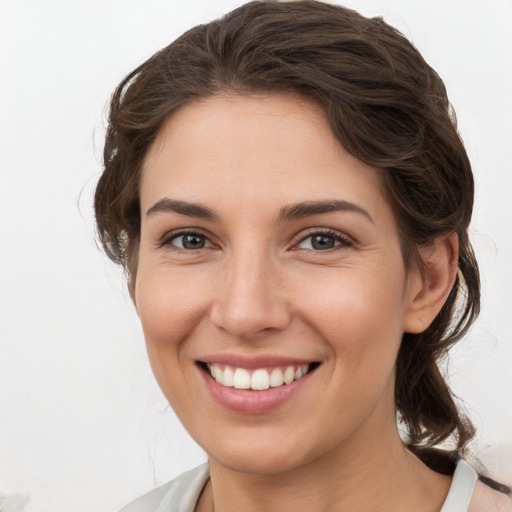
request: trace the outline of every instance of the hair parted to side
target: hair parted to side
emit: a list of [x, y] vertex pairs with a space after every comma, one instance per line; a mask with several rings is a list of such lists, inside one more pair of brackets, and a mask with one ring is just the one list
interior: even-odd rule
[[382, 169], [386, 193], [399, 229], [405, 266], [422, 265], [417, 248], [429, 244], [438, 235], [451, 232], [458, 233], [460, 250], [458, 276], [446, 303], [430, 327], [421, 334], [404, 334], [398, 358], [395, 394], [397, 411], [407, 430], [412, 450], [435, 445], [453, 435], [457, 449], [462, 449], [475, 433], [470, 422], [458, 409], [438, 365], [447, 350], [465, 334], [479, 312], [480, 289], [478, 269], [468, 237], [473, 201], [473, 179], [470, 163], [459, 135], [443, 82], [406, 38], [379, 18], [368, 19], [349, 9], [312, 0], [283, 2], [269, 0], [251, 2], [208, 24], [195, 27], [156, 54], [123, 79], [111, 99], [104, 155], [104, 169], [95, 193], [95, 210], [99, 238], [108, 256], [125, 268], [132, 288], [136, 277], [140, 223], [139, 186], [143, 160], [165, 120], [183, 105], [216, 94], [289, 93], [302, 95], [322, 105], [335, 136], [350, 153], [367, 164]]

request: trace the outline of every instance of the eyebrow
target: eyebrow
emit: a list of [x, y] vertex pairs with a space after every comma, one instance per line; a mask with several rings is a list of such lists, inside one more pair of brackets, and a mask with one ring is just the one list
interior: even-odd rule
[[158, 212], [174, 212], [183, 215], [205, 219], [214, 220], [219, 220], [219, 215], [213, 210], [200, 204], [166, 198], [165, 198], [158, 201], [148, 209], [146, 216], [150, 216]]
[[322, 200], [318, 201], [309, 201], [288, 205], [282, 208], [278, 217], [279, 222], [299, 219], [311, 216], [334, 212], [341, 211], [352, 212], [361, 214], [373, 223], [375, 223], [375, 221], [367, 211], [359, 206], [351, 202], [343, 200]]
[[[278, 222], [290, 221], [317, 215], [339, 211], [346, 211], [361, 214], [373, 223], [374, 221], [370, 214], [364, 209], [357, 205], [351, 202], [343, 200], [321, 200], [317, 201], [309, 201], [291, 204], [283, 207], [278, 216]], [[147, 217], [159, 212], [172, 212], [187, 216], [211, 220], [220, 221], [220, 216], [215, 211], [201, 204], [167, 198], [163, 198], [150, 207], [147, 212]]]

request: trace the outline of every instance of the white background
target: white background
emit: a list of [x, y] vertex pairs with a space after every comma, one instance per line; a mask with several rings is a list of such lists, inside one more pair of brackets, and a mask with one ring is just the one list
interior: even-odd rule
[[[0, 267], [1, 398], [0, 492], [8, 494], [12, 511], [18, 495], [30, 497], [25, 512], [115, 512], [125, 502], [204, 460], [204, 455], [185, 434], [154, 383], [147, 363], [142, 335], [121, 274], [95, 247], [91, 206], [94, 187], [100, 171], [105, 106], [114, 87], [126, 73], [192, 25], [212, 19], [240, 3], [232, 0], [170, 0], [32, 1], [0, 0]], [[493, 473], [512, 484], [512, 336], [510, 330], [512, 311], [512, 165], [512, 0], [411, 1], [407, 0], [347, 0], [344, 4], [368, 15], [381, 14], [412, 40], [445, 81], [459, 119], [459, 127], [473, 163], [478, 188], [472, 236], [482, 268], [484, 308], [479, 323], [450, 359], [450, 377], [456, 392], [464, 401], [480, 431], [474, 450], [486, 458]]]

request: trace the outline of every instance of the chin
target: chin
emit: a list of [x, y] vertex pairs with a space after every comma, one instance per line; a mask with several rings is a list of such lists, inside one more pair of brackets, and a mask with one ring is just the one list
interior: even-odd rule
[[251, 451], [246, 450], [240, 451], [233, 451], [229, 453], [222, 453], [217, 457], [213, 456], [209, 456], [210, 464], [213, 461], [232, 471], [255, 475], [276, 475], [290, 472], [307, 463], [298, 457], [293, 457], [288, 453], [282, 453], [270, 452], [263, 450], [256, 449]]
[[327, 446], [318, 439], [314, 443], [311, 436], [290, 436], [289, 432], [284, 433], [266, 432], [264, 428], [260, 430], [256, 427], [252, 432], [241, 433], [237, 436], [224, 436], [221, 446], [203, 444], [203, 448], [208, 454], [210, 461], [237, 472], [258, 475], [275, 475], [287, 473], [309, 465], [315, 460], [327, 455], [335, 448]]

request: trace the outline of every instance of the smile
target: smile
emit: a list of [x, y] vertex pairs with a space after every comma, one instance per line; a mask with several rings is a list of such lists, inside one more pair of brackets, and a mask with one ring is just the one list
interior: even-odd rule
[[231, 387], [242, 390], [253, 390], [262, 391], [271, 388], [276, 388], [290, 384], [295, 381], [300, 379], [308, 373], [311, 365], [307, 364], [299, 365], [290, 365], [281, 367], [249, 369], [214, 363], [207, 365], [210, 375], [216, 382], [225, 387]]
[[197, 359], [196, 364], [209, 395], [221, 406], [232, 411], [246, 415], [265, 414], [284, 406], [305, 389], [322, 363], [317, 361], [293, 360], [285, 357], [269, 356], [262, 356], [255, 358], [248, 358], [241, 356], [223, 354], [209, 356], [202, 361]]

